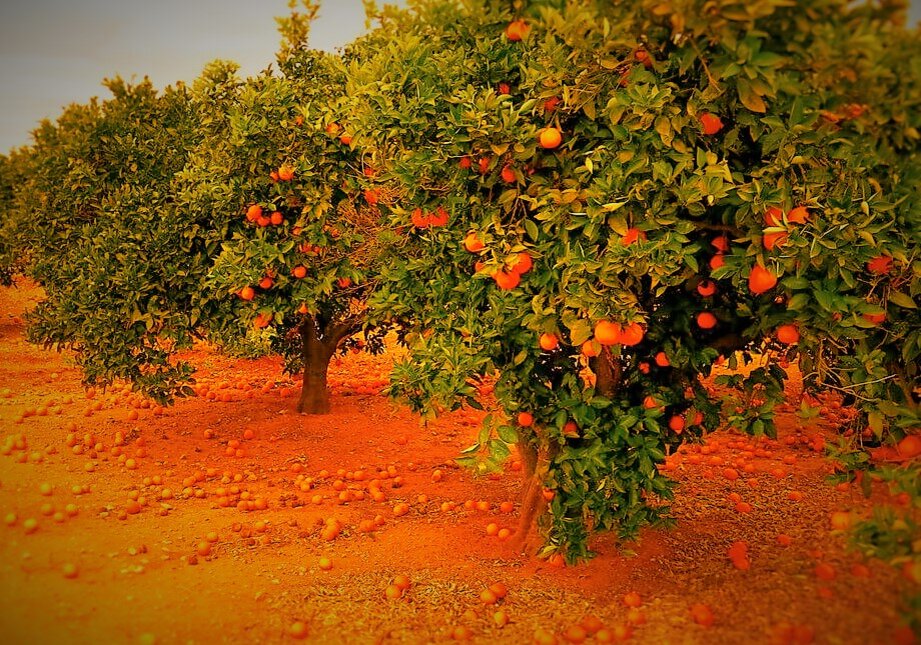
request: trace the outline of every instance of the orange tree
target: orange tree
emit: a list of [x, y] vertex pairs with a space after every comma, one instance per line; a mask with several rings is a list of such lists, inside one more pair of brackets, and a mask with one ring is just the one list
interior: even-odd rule
[[178, 217], [169, 189], [174, 175], [182, 169], [198, 135], [188, 89], [180, 85], [158, 93], [148, 81], [133, 85], [117, 79], [104, 82], [112, 98], [68, 107], [54, 124], [46, 119], [32, 134], [33, 144], [14, 153], [3, 169], [3, 206], [8, 256], [22, 262], [23, 271], [42, 285], [46, 296], [28, 316], [30, 339], [52, 346], [73, 348], [88, 383], [120, 378], [131, 379], [146, 391], [168, 388], [187, 377], [188, 368], [169, 362], [170, 348], [183, 340], [201, 309], [192, 303], [203, 267], [201, 237], [195, 230], [210, 225], [200, 214]]
[[[503, 417], [488, 417], [477, 443], [461, 460], [483, 470], [497, 467], [516, 442], [527, 470], [521, 539], [535, 515], [543, 517], [548, 552], [561, 549], [571, 558], [585, 557], [589, 532], [611, 528], [628, 537], [644, 524], [660, 520], [672, 487], [660, 468], [670, 449], [726, 422], [749, 433], [773, 435], [773, 406], [783, 397], [784, 357], [800, 357], [807, 386], [839, 388], [852, 397], [878, 440], [891, 442], [918, 431], [917, 364], [921, 343], [916, 304], [921, 287], [918, 185], [919, 70], [903, 48], [917, 51], [917, 34], [899, 25], [899, 6], [852, 6], [843, 0], [788, 2], [516, 2], [426, 0], [380, 13], [380, 28], [352, 46], [348, 85], [356, 143], [369, 149], [381, 169], [378, 179], [402, 198], [387, 209], [393, 226], [405, 229], [397, 258], [383, 267], [373, 305], [379, 316], [413, 319], [411, 358], [396, 367], [393, 390], [425, 414], [476, 402], [476, 380], [492, 376]], [[737, 392], [725, 407], [705, 380], [717, 362], [750, 363], [755, 352], [781, 359], [716, 381]]]
[[107, 83], [112, 99], [69, 107], [56, 123], [44, 122], [17, 163], [3, 161], [2, 204], [13, 223], [9, 258], [23, 258], [26, 272], [44, 287], [46, 297], [29, 317], [31, 339], [75, 351], [88, 383], [107, 383], [122, 377], [147, 394], [167, 401], [188, 382], [194, 367], [175, 359], [175, 350], [189, 346], [194, 338], [206, 338], [233, 349], [267, 347], [283, 353], [291, 370], [303, 365], [305, 374], [298, 410], [319, 413], [327, 411], [326, 367], [336, 347], [363, 346], [372, 351], [381, 348], [380, 331], [361, 342], [350, 338], [362, 325], [365, 298], [375, 283], [368, 278], [387, 237], [379, 234], [374, 203], [385, 194], [360, 194], [360, 154], [349, 146], [348, 131], [336, 121], [339, 105], [335, 59], [305, 46], [312, 10], [280, 20], [284, 38], [278, 59], [282, 75], [267, 73], [244, 81], [237, 77], [235, 64], [218, 62], [209, 65], [191, 89], [179, 85], [158, 94], [149, 82], [131, 86], [118, 80]]
[[367, 296], [375, 290], [375, 275], [389, 236], [379, 225], [378, 201], [386, 201], [385, 191], [363, 190], [362, 185], [375, 170], [363, 161], [361, 151], [352, 146], [349, 125], [344, 120], [343, 71], [335, 56], [309, 49], [306, 40], [313, 9], [309, 4], [307, 13], [295, 13], [281, 22], [284, 39], [278, 59], [282, 76], [264, 75], [233, 86], [229, 102], [221, 91], [218, 102], [208, 110], [202, 154], [195, 159], [197, 182], [190, 197], [190, 208], [236, 213], [209, 276], [208, 287], [232, 301], [226, 316], [213, 320], [219, 334], [226, 338], [239, 331], [240, 320], [270, 340], [271, 346], [283, 355], [290, 371], [304, 367], [299, 412], [328, 413], [327, 367], [337, 350], [364, 348], [373, 352], [382, 351], [382, 328], [367, 331], [363, 340], [351, 338], [365, 325]]

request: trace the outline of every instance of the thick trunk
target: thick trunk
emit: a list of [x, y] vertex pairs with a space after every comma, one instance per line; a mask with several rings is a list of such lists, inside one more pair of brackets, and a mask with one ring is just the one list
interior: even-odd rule
[[339, 339], [332, 337], [322, 336], [317, 324], [312, 316], [307, 316], [301, 326], [302, 348], [303, 380], [300, 398], [297, 407], [297, 412], [309, 414], [327, 414], [330, 410], [330, 403], [327, 385], [327, 373], [330, 360], [334, 353]]
[[615, 394], [621, 378], [621, 368], [619, 360], [612, 355], [609, 347], [604, 346], [600, 354], [592, 359], [590, 366], [596, 377], [596, 384], [595, 389], [602, 397], [611, 398]]
[[519, 527], [513, 543], [513, 548], [518, 551], [531, 553], [537, 549], [529, 541], [537, 521], [546, 510], [549, 502], [544, 495], [543, 483], [549, 469], [550, 464], [556, 455], [559, 447], [554, 444], [540, 450], [536, 442], [520, 439], [518, 444], [523, 463], [523, 491], [521, 501], [521, 510]]

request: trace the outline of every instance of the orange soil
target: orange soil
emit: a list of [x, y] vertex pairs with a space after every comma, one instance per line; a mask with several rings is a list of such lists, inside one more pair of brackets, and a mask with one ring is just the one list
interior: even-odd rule
[[[192, 397], [158, 415], [142, 407], [131, 421], [129, 396], [109, 391], [88, 402], [71, 355], [43, 351], [24, 342], [21, 316], [41, 294], [29, 286], [0, 290], [0, 436], [23, 436], [28, 446], [0, 457], [0, 517], [15, 514], [14, 523], [0, 525], [0, 632], [5, 643], [239, 643], [295, 641], [287, 631], [296, 620], [306, 623], [309, 643], [444, 642], [457, 626], [469, 626], [474, 643], [528, 643], [540, 628], [557, 633], [591, 613], [610, 627], [626, 625], [625, 593], [639, 592], [645, 623], [634, 627], [632, 640], [641, 643], [767, 643], [779, 622], [808, 626], [819, 643], [886, 643], [899, 623], [898, 604], [909, 583], [888, 566], [869, 561], [870, 577], [855, 577], [850, 568], [860, 560], [831, 529], [829, 518], [833, 510], [867, 511], [869, 504], [856, 490], [838, 490], [827, 483], [827, 462], [804, 442], [829, 430], [827, 425], [804, 426], [788, 409], [780, 416], [781, 440], [760, 442], [716, 432], [704, 447], [685, 448], [669, 461], [672, 475], [682, 483], [673, 506], [677, 527], [645, 531], [637, 544], [616, 545], [609, 535], [594, 540], [599, 557], [584, 565], [562, 568], [512, 553], [506, 543], [485, 533], [489, 522], [514, 529], [517, 523], [518, 473], [476, 479], [451, 461], [475, 437], [477, 416], [463, 411], [424, 426], [408, 411], [373, 393], [387, 377], [390, 359], [351, 354], [332, 366], [332, 415], [314, 418], [293, 413], [295, 383], [281, 375], [278, 360], [234, 361], [203, 350], [194, 352], [199, 376], [217, 395]], [[367, 483], [391, 465], [403, 482], [381, 478], [382, 503], [367, 499], [338, 504], [335, 480], [367, 495]], [[478, 594], [494, 581], [506, 583], [509, 625], [497, 627]], [[408, 575], [413, 584], [401, 600], [386, 600], [383, 591], [397, 574]], [[751, 568], [738, 570], [726, 555], [731, 543], [746, 540]], [[695, 603], [709, 604], [716, 619], [711, 628], [695, 624], [688, 609]], [[344, 530], [332, 541], [320, 537], [326, 519], [340, 519]], [[834, 580], [819, 580], [814, 571], [820, 561], [834, 566]], [[218, 535], [209, 555], [195, 553], [210, 531]], [[371, 532], [359, 531], [359, 522], [381, 516], [384, 523]], [[490, 511], [465, 510], [465, 500], [489, 500]], [[147, 498], [139, 513], [124, 515], [132, 497]], [[729, 495], [735, 491], [752, 509], [739, 513]], [[238, 510], [238, 500], [268, 505], [266, 510]], [[725, 479], [723, 469], [738, 461], [739, 480]], [[230, 440], [240, 441], [241, 456], [226, 456]], [[497, 509], [504, 500], [517, 502], [511, 514]], [[396, 503], [408, 502], [409, 513], [395, 517]], [[64, 564], [76, 565], [77, 577], [64, 577]], [[38, 530], [27, 534], [24, 521], [36, 518]], [[317, 564], [326, 555], [333, 569], [323, 572]], [[777, 543], [781, 533], [793, 537], [789, 547]], [[87, 417], [87, 407], [99, 400], [105, 404]], [[456, 510], [441, 511], [444, 501], [457, 502]], [[138, 463], [132, 471], [123, 462], [129, 456]], [[874, 502], [895, 503], [879, 492]], [[436, 468], [445, 478], [433, 483]]]

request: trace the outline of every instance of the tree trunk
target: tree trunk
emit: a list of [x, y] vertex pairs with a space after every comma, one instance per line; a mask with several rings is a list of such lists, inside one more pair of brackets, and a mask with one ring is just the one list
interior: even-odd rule
[[602, 396], [608, 398], [612, 398], [616, 392], [618, 386], [621, 379], [621, 368], [620, 361], [613, 356], [608, 346], [603, 346], [600, 354], [591, 360], [590, 366], [596, 377], [596, 391]]
[[321, 337], [321, 332], [314, 317], [307, 315], [300, 328], [302, 344], [303, 382], [299, 401], [297, 407], [297, 412], [309, 414], [328, 414], [330, 410], [330, 403], [327, 382], [327, 373], [330, 360], [340, 339], [325, 335]]

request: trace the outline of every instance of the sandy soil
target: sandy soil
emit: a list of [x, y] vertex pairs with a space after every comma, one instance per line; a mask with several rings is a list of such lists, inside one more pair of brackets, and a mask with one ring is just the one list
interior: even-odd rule
[[[815, 443], [832, 432], [837, 412], [830, 405], [819, 419], [807, 424], [785, 409], [778, 441], [755, 441], [725, 432], [715, 433], [704, 446], [686, 447], [668, 461], [669, 472], [681, 483], [674, 506], [674, 529], [645, 531], [639, 543], [618, 545], [607, 535], [595, 540], [598, 557], [583, 566], [563, 567], [513, 553], [508, 542], [487, 534], [486, 526], [516, 527], [519, 480], [513, 459], [501, 475], [477, 479], [452, 461], [476, 434], [477, 414], [461, 411], [424, 426], [409, 411], [376, 394], [387, 379], [391, 359], [349, 354], [332, 366], [333, 408], [330, 416], [310, 417], [293, 413], [296, 383], [281, 374], [279, 360], [230, 360], [202, 349], [194, 353], [200, 394], [161, 412], [118, 387], [89, 398], [71, 356], [42, 350], [25, 342], [21, 316], [41, 295], [28, 285], [0, 291], [0, 488], [0, 638], [5, 643], [230, 643], [297, 642], [291, 626], [303, 622], [303, 641], [321, 643], [428, 643], [467, 637], [478, 643], [529, 643], [544, 630], [559, 637], [589, 614], [608, 627], [586, 643], [622, 636], [638, 643], [889, 643], [899, 623], [898, 606], [910, 583], [885, 564], [862, 561], [829, 526], [832, 511], [868, 512], [871, 503], [899, 503], [881, 490], [866, 501], [857, 489], [828, 484], [828, 465]], [[750, 569], [737, 569], [727, 554], [733, 541], [746, 541]], [[499, 581], [509, 589], [499, 606], [484, 606], [479, 593]], [[396, 575], [408, 576], [412, 585], [399, 600], [386, 599], [385, 590]], [[699, 602], [713, 609], [713, 626], [697, 625], [689, 608]], [[630, 591], [639, 594], [641, 606], [631, 611], [623, 601]], [[342, 529], [333, 539], [322, 530], [335, 518]], [[509, 623], [498, 627], [493, 614], [503, 609]], [[739, 479], [726, 478], [726, 467], [737, 469]], [[402, 501], [410, 505], [405, 515], [394, 512]], [[489, 510], [476, 510], [476, 501], [489, 502]]]

